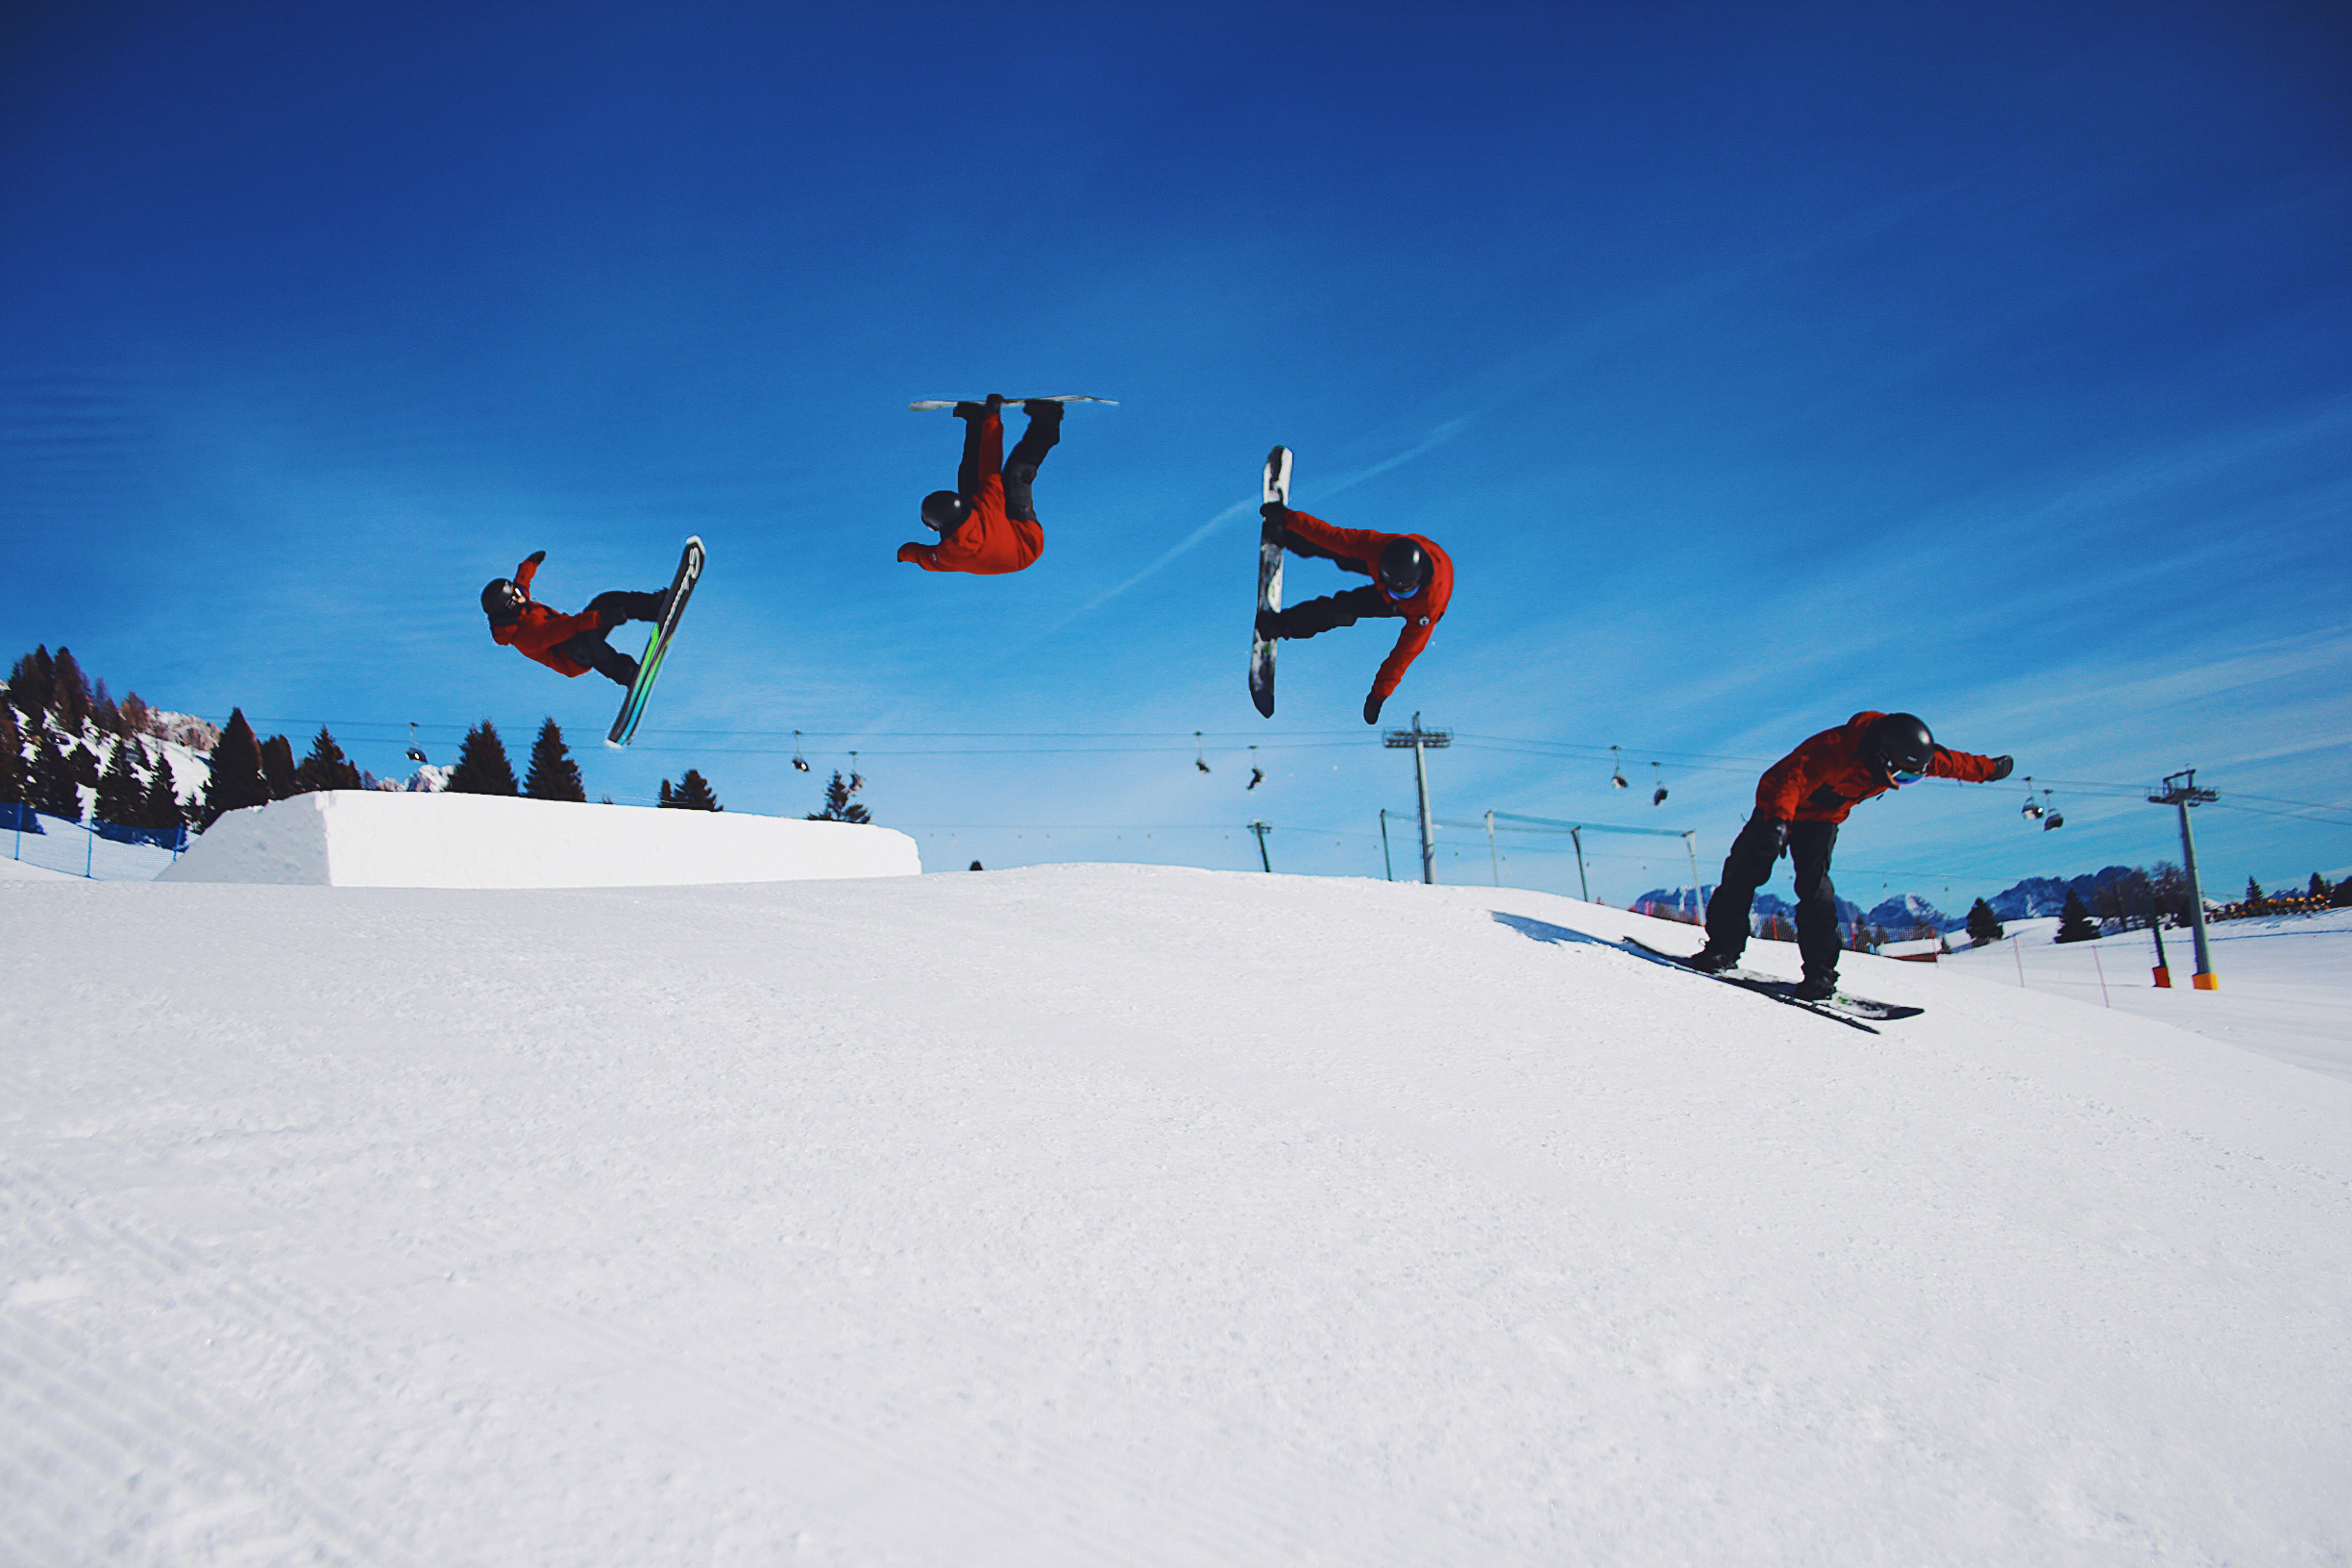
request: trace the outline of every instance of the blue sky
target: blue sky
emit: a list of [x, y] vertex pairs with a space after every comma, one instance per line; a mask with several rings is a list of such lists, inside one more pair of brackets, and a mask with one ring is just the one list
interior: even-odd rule
[[[393, 772], [412, 720], [438, 760], [483, 716], [520, 745], [552, 713], [599, 792], [629, 802], [698, 766], [731, 809], [800, 814], [854, 748], [877, 820], [917, 832], [928, 866], [1112, 858], [1254, 867], [1260, 818], [1278, 870], [1382, 874], [1377, 811], [1411, 806], [1410, 763], [1380, 747], [1358, 711], [1393, 631], [1369, 623], [1283, 649], [1278, 718], [1259, 721], [1243, 686], [1257, 464], [1277, 440], [1298, 453], [1293, 502], [1343, 526], [1425, 532], [1457, 561], [1455, 607], [1386, 712], [1458, 731], [1432, 770], [1441, 817], [1501, 812], [1695, 831], [1709, 880], [1766, 762], [1861, 707], [1912, 709], [1955, 747], [2015, 754], [2065, 809], [2057, 835], [2021, 821], [2022, 785], [1921, 788], [1858, 811], [1840, 846], [1840, 890], [1869, 904], [1883, 887], [1958, 903], [2019, 878], [2178, 855], [2170, 818], [2130, 789], [2193, 764], [2227, 803], [2200, 815], [2200, 849], [2216, 889], [2352, 868], [2352, 22], [2312, 6], [531, 7], [34, 6], [0, 24], [0, 643], [67, 645], [119, 692], [305, 737], [325, 720], [364, 766]], [[935, 576], [893, 561], [925, 491], [951, 481], [959, 427], [906, 402], [989, 392], [1097, 392], [1122, 405], [1075, 410], [1037, 486], [1046, 554], [1016, 577]], [[605, 587], [658, 587], [691, 531], [711, 564], [635, 749], [598, 746], [618, 689], [562, 678], [489, 643], [478, 590], [542, 547], [541, 598], [572, 609]], [[1671, 841], [1620, 839], [1593, 859], [1594, 893], [1617, 900], [1689, 875]], [[1506, 879], [1573, 892], [1575, 865], [1545, 842], [1520, 845]], [[1451, 833], [1440, 876], [1484, 878], [1484, 841]], [[1293, 564], [1292, 599], [1343, 586], [1328, 563]], [[1609, 788], [1611, 744], [1637, 787]]]

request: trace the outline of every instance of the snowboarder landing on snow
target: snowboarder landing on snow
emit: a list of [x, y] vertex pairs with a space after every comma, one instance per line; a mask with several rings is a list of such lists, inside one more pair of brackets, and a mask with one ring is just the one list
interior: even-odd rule
[[627, 689], [639, 674], [637, 660], [609, 647], [606, 632], [629, 621], [660, 622], [667, 592], [610, 591], [600, 595], [580, 613], [568, 616], [530, 599], [530, 584], [547, 552], [539, 550], [520, 563], [514, 578], [495, 578], [482, 589], [481, 601], [495, 642], [509, 647], [571, 678], [595, 670]]
[[1023, 404], [1030, 424], [1007, 461], [1003, 453], [1002, 396], [992, 394], [985, 403], [958, 403], [952, 412], [968, 423], [957, 490], [933, 492], [921, 502], [921, 521], [940, 534], [938, 544], [909, 543], [899, 549], [896, 559], [932, 571], [1000, 575], [1025, 570], [1041, 555], [1043, 534], [1033, 504], [1032, 485], [1041, 463], [1059, 439], [1064, 404], [1041, 399]]
[[1259, 614], [1256, 629], [1266, 638], [1303, 639], [1371, 617], [1402, 618], [1406, 624], [1377, 674], [1362, 710], [1365, 723], [1377, 723], [1384, 701], [1393, 693], [1448, 608], [1454, 577], [1449, 555], [1425, 536], [1338, 528], [1317, 518], [1269, 501], [1261, 509], [1267, 522], [1281, 524], [1285, 549], [1303, 557], [1331, 559], [1343, 570], [1374, 578], [1372, 584]]
[[1798, 897], [1796, 923], [1804, 977], [1792, 993], [1808, 1000], [1825, 1000], [1834, 994], [1840, 950], [1835, 892], [1828, 873], [1838, 828], [1858, 802], [1930, 776], [1975, 782], [1998, 781], [2011, 774], [2013, 759], [1956, 752], [1937, 745], [1924, 722], [1912, 715], [1863, 711], [1841, 726], [1812, 736], [1761, 775], [1755, 810], [1735, 840], [1706, 911], [1706, 946], [1687, 964], [1713, 974], [1736, 967], [1746, 944], [1753, 894], [1771, 875], [1776, 859], [1785, 850], [1792, 862]]

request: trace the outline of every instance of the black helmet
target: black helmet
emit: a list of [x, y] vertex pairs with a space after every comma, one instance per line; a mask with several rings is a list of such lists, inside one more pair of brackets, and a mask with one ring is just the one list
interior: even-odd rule
[[480, 600], [482, 608], [494, 625], [513, 625], [521, 620], [521, 608], [524, 599], [522, 592], [510, 578], [493, 578], [482, 590]]
[[1871, 723], [1864, 733], [1863, 755], [1890, 775], [1899, 772], [1924, 774], [1933, 759], [1936, 745], [1927, 725], [1914, 715], [1899, 713], [1882, 716]]
[[927, 495], [922, 502], [920, 510], [923, 523], [944, 535], [952, 532], [969, 516], [970, 506], [960, 495], [953, 491], [940, 490]]
[[1410, 537], [1391, 538], [1383, 548], [1377, 564], [1376, 580], [1394, 597], [1410, 597], [1428, 580], [1431, 573], [1429, 558], [1419, 543]]

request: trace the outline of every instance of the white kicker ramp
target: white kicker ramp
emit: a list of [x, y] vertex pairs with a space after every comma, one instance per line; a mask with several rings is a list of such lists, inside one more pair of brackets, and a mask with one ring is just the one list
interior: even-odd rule
[[580, 804], [477, 795], [339, 791], [306, 795], [224, 815], [159, 879], [188, 882], [290, 884], [402, 888], [560, 888], [688, 885], [912, 875], [921, 871], [917, 843], [905, 833], [871, 825], [672, 809]]

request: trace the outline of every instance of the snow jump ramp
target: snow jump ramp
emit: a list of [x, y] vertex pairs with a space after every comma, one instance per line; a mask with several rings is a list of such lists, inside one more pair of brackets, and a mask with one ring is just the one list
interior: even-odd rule
[[518, 889], [689, 885], [913, 875], [921, 871], [918, 845], [906, 833], [871, 825], [670, 809], [584, 804], [470, 795], [340, 791], [306, 795], [224, 815], [159, 879], [184, 882], [323, 885], [347, 887]]

